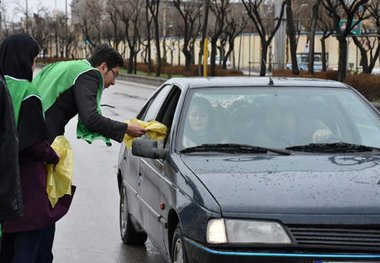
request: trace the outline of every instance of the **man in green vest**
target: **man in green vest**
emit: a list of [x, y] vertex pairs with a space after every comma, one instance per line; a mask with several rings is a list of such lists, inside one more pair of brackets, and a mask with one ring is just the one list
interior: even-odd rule
[[[107, 145], [110, 145], [110, 139], [120, 142], [122, 142], [125, 134], [136, 137], [140, 136], [146, 133], [146, 129], [136, 124], [128, 124], [109, 119], [101, 115], [100, 106], [100, 101], [103, 90], [114, 84], [120, 68], [124, 63], [122, 56], [114, 49], [107, 45], [99, 45], [93, 51], [92, 55], [89, 59], [59, 62], [48, 65], [41, 70], [33, 80], [33, 84], [37, 87], [40, 93], [45, 114], [46, 121], [51, 137], [48, 142], [53, 142], [56, 137], [64, 134], [66, 124], [75, 116], [78, 114], [77, 137], [85, 140], [90, 143], [94, 140], [99, 139], [104, 140]], [[40, 245], [37, 258], [38, 263], [52, 262], [53, 258], [51, 251], [54, 237], [55, 225], [53, 225], [45, 230]]]

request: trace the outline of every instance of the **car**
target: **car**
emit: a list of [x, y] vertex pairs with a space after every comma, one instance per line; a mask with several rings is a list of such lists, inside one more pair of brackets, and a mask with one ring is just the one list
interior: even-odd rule
[[169, 262], [290, 262], [294, 263], [359, 262], [380, 262], [380, 115], [373, 105], [351, 87], [340, 82], [314, 79], [255, 77], [222, 77], [200, 78], [175, 78], [167, 80], [147, 101], [136, 117], [143, 121], [157, 120], [169, 129], [164, 141], [151, 140], [148, 134], [134, 140], [130, 149], [122, 145], [119, 152], [117, 175], [120, 198], [120, 232], [122, 241], [128, 245], [144, 245], [148, 237]]
[[[219, 56], [216, 56], [215, 59], [215, 65], [220, 66], [222, 66], [223, 61], [221, 60]], [[231, 61], [227, 59], [226, 64], [226, 68], [228, 69], [232, 69], [232, 65]], [[212, 64], [211, 63], [211, 59], [209, 56], [208, 61], [208, 65]]]
[[378, 75], [380, 75], [380, 67], [374, 67], [372, 70], [371, 74]]
[[[296, 55], [297, 61], [297, 63], [300, 71], [308, 71], [308, 61], [309, 61], [308, 57], [308, 53], [299, 53]], [[315, 53], [314, 56], [314, 72], [318, 72], [322, 71], [322, 58], [321, 54], [317, 53]], [[290, 63], [287, 64], [287, 69], [290, 70], [292, 70], [292, 64]]]

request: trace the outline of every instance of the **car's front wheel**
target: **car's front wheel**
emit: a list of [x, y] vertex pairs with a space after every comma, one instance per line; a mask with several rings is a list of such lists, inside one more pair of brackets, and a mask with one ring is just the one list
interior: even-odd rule
[[136, 231], [131, 220], [131, 219], [130, 215], [128, 211], [127, 198], [126, 190], [124, 186], [123, 186], [121, 191], [120, 192], [119, 218], [120, 232], [121, 238], [124, 244], [137, 246], [139, 245], [143, 245], [147, 239], [147, 234], [143, 232], [140, 232]]
[[180, 225], [178, 224], [174, 233], [172, 241], [171, 251], [171, 255], [172, 263], [188, 263], [187, 255], [186, 254], [185, 247], [183, 239], [183, 236]]

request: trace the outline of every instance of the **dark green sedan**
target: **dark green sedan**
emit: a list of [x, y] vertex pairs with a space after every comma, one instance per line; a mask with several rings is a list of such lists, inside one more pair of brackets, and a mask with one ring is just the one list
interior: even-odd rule
[[168, 133], [164, 141], [153, 141], [146, 137], [135, 139], [130, 150], [122, 144], [118, 164], [118, 179], [120, 194], [120, 229], [122, 241], [128, 245], [143, 245], [148, 236], [169, 262], [299, 262], [307, 263], [380, 262], [380, 116], [378, 111], [362, 96], [352, 88], [339, 82], [309, 79], [230, 77], [215, 78], [173, 78], [164, 83], [148, 100], [136, 118], [145, 121], [156, 120], [166, 125]]

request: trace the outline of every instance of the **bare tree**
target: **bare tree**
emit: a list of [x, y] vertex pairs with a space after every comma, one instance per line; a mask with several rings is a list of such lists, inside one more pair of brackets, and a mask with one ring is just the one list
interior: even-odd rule
[[158, 77], [161, 73], [161, 48], [160, 41], [159, 20], [159, 12], [160, 0], [150, 1], [148, 0], [146, 1], [149, 14], [152, 17], [154, 30], [154, 34], [156, 53], [156, 74], [154, 74]]
[[314, 60], [315, 40], [315, 34], [317, 26], [317, 22], [319, 17], [320, 10], [321, 0], [316, 0], [312, 8], [312, 16], [311, 25], [310, 36], [309, 47], [308, 66], [308, 73], [313, 75], [314, 71]]
[[326, 12], [324, 12], [325, 10], [321, 8], [320, 8], [319, 12], [320, 10], [319, 16], [317, 22], [317, 27], [321, 35], [320, 39], [321, 47], [322, 70], [322, 71], [326, 71], [327, 70], [328, 58], [328, 54], [326, 46], [326, 41], [334, 32], [334, 22], [330, 15]]
[[125, 36], [129, 49], [128, 69], [128, 73], [132, 73], [136, 68], [137, 54], [140, 48], [139, 46], [140, 38], [140, 34], [139, 29], [141, 18], [143, 14], [144, 0], [128, 0], [123, 2], [119, 8], [119, 15], [124, 25], [125, 31]]
[[360, 63], [363, 69], [363, 73], [367, 73], [367, 74], [371, 73], [379, 57], [380, 51], [380, 11], [379, 13], [380, 0], [373, 0], [366, 6], [367, 10], [371, 17], [372, 28], [370, 33], [369, 27], [368, 30], [365, 25], [363, 25], [365, 33], [359, 37], [353, 36], [354, 43], [360, 51], [361, 57], [361, 61]]
[[299, 73], [299, 69], [298, 67], [296, 53], [297, 49], [296, 38], [296, 34], [294, 26], [293, 17], [292, 4], [292, 0], [286, 0], [286, 8], [287, 28], [287, 32], [290, 44], [290, 51], [292, 66], [292, 73], [296, 75], [300, 74]]
[[271, 42], [281, 23], [284, 12], [286, 2], [284, 1], [282, 2], [281, 9], [279, 17], [275, 17], [275, 24], [263, 22], [268, 21], [274, 19], [274, 10], [273, 3], [269, 1], [261, 0], [242, 0], [246, 10], [249, 17], [252, 21], [259, 35], [261, 44], [261, 53], [260, 72], [260, 76], [265, 76], [266, 72], [267, 65], [266, 60], [269, 46]]
[[210, 75], [215, 77], [216, 71], [216, 66], [215, 62], [217, 51], [217, 45], [221, 38], [222, 34], [226, 31], [227, 23], [227, 17], [229, 12], [231, 12], [231, 4], [229, 0], [221, 0], [219, 1], [215, 1], [210, 4], [210, 10], [213, 15], [212, 18], [213, 25], [209, 27], [210, 42], [211, 46], [210, 63]]
[[[344, 81], [346, 77], [347, 72], [347, 38], [352, 34], [352, 30], [363, 20], [369, 17], [363, 9], [362, 9], [364, 5], [368, 3], [369, 0], [353, 0], [349, 1], [343, 0], [323, 0], [322, 3], [324, 7], [332, 18], [333, 20], [336, 37], [338, 41], [339, 45], [338, 81]], [[340, 20], [346, 20], [346, 26], [341, 28], [340, 25]]]
[[[118, 12], [120, 8], [120, 6], [125, 1], [111, 0], [107, 0], [105, 11], [106, 12], [110, 22], [111, 29], [112, 35], [112, 39], [113, 47], [118, 50], [119, 44], [121, 41], [121, 34], [122, 34], [119, 29], [119, 22], [120, 22]], [[108, 30], [104, 31], [108, 33]]]
[[43, 58], [45, 58], [47, 54], [47, 51], [49, 42], [49, 38], [51, 35], [51, 29], [52, 19], [44, 9], [39, 9], [38, 13], [34, 14], [33, 19], [32, 34], [35, 39], [38, 43], [41, 49], [43, 54]]
[[178, 26], [180, 32], [183, 32], [183, 41], [182, 52], [185, 57], [185, 65], [188, 70], [190, 70], [190, 67], [193, 61], [193, 44], [198, 33], [200, 29], [200, 25], [199, 20], [202, 14], [201, 12], [202, 2], [198, 1], [192, 1], [174, 0], [173, 4], [182, 20], [177, 26]]
[[80, 25], [85, 43], [90, 45], [90, 49], [101, 43], [102, 37], [102, 32], [101, 21], [103, 21], [103, 9], [100, 1], [94, 0], [84, 0], [82, 1], [77, 1], [73, 3], [75, 5], [75, 9], [78, 10], [79, 25]]
[[233, 8], [232, 12], [229, 13], [227, 17], [227, 24], [225, 29], [225, 33], [227, 38], [228, 44], [228, 49], [226, 52], [222, 52], [226, 55], [223, 56], [223, 68], [226, 69], [227, 64], [226, 64], [228, 59], [233, 51], [235, 47], [235, 41], [236, 37], [240, 35], [246, 27], [247, 26], [247, 22], [245, 18], [241, 15], [242, 11], [239, 7], [239, 5], [237, 5]]

